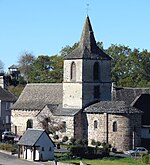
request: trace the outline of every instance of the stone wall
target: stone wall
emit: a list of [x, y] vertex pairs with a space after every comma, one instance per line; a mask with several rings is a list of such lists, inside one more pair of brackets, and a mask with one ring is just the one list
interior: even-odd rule
[[28, 119], [32, 119], [33, 121], [33, 128], [37, 128], [37, 124], [35, 121], [34, 123], [36, 116], [39, 112], [38, 110], [33, 111], [29, 110], [12, 110], [11, 119], [12, 124], [11, 125], [11, 131], [19, 135], [22, 135], [26, 130], [26, 126], [27, 126], [26, 124], [28, 120]]
[[[105, 114], [87, 114], [88, 126], [88, 137], [89, 145], [91, 145], [91, 140], [93, 139], [96, 141], [104, 142], [108, 142], [110, 144], [119, 151], [122, 151], [131, 149], [134, 146], [132, 145], [136, 146], [140, 145], [141, 142], [140, 141], [141, 135], [140, 137], [141, 125], [140, 123], [141, 119], [141, 115], [139, 114], [109, 114], [103, 113]], [[113, 129], [113, 123], [116, 122], [117, 126], [117, 130], [115, 132]], [[96, 129], [94, 129], [94, 121], [98, 121], [98, 125]], [[133, 136], [134, 133], [134, 138]]]

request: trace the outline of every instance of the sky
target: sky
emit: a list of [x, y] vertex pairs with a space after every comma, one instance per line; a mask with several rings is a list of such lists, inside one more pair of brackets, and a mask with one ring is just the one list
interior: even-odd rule
[[7, 72], [9, 67], [14, 64], [17, 65], [19, 57], [25, 52], [31, 53], [37, 57], [40, 55], [50, 55], [48, 56], [59, 54], [62, 48], [68, 45], [71, 46], [80, 40], [83, 27], [87, 13], [90, 18], [96, 40], [102, 42], [105, 49], [106, 49], [113, 44], [129, 46], [132, 49], [139, 48], [141, 52], [144, 48], [150, 51], [150, 0], [0, 0], [0, 59], [3, 63], [5, 72]]

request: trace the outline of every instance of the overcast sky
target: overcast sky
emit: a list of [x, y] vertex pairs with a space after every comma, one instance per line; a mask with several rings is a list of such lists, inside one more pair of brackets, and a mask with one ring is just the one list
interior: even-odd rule
[[88, 14], [90, 18], [94, 32], [97, 41], [102, 41], [104, 45], [104, 48], [108, 48], [112, 44], [120, 44], [133, 48], [146, 49], [150, 52], [150, 0], [0, 0], [0, 59], [4, 64], [5, 72], [11, 64], [16, 64], [20, 55], [27, 51], [36, 56], [43, 55], [52, 55], [59, 54], [60, 50], [67, 45], [72, 46], [74, 43], [79, 41], [85, 20], [87, 13], [87, 4], [89, 4]]

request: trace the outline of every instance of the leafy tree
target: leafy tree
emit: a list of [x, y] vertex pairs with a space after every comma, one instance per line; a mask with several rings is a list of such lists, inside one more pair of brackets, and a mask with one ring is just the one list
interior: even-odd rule
[[24, 52], [19, 58], [18, 62], [19, 66], [19, 71], [20, 69], [21, 74], [28, 83], [28, 81], [30, 72], [32, 71], [33, 64], [35, 60], [35, 56], [30, 53], [26, 52]]
[[33, 68], [31, 72], [30, 73], [29, 79], [33, 84], [33, 82], [44, 83], [55, 82], [57, 83], [62, 82], [63, 74], [63, 60], [61, 56], [56, 56], [58, 55], [52, 56], [46, 56], [40, 55], [42, 56], [38, 56], [38, 57], [33, 64]]
[[65, 56], [72, 52], [79, 44], [80, 43], [75, 43], [72, 47], [68, 45], [63, 48], [62, 49], [60, 52], [61, 56]]

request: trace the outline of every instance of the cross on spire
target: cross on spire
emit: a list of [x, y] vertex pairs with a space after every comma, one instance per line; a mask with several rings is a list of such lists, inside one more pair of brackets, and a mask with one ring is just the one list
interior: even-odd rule
[[87, 15], [88, 17], [89, 7], [89, 3], [87, 3], [86, 6]]

